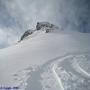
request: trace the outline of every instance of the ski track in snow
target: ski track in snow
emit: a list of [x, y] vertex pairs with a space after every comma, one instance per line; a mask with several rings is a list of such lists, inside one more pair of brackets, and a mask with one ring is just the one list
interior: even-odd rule
[[72, 63], [72, 67], [79, 73], [86, 78], [90, 79], [90, 74], [87, 72], [82, 68], [80, 66], [77, 61], [75, 61]]
[[54, 75], [60, 86], [60, 90], [64, 90], [64, 87], [63, 87], [61, 79], [60, 79], [55, 70], [56, 70], [57, 67], [58, 69], [57, 65], [54, 64], [53, 68], [52, 69]]
[[[75, 56], [84, 55], [83, 53], [81, 54], [76, 53], [74, 54], [68, 54], [61, 57], [61, 56], [50, 60], [46, 63], [41, 66], [35, 67], [35, 66], [33, 67], [31, 66], [27, 68], [26, 69], [21, 71], [21, 72], [25, 74], [16, 73], [18, 74], [15, 76], [13, 76], [19, 78], [16, 80], [19, 84], [18, 85], [20, 88], [20, 90], [90, 90], [90, 74], [87, 72], [82, 68], [80, 66], [78, 63], [78, 61], [73, 61], [75, 57]], [[86, 89], [87, 84], [89, 84], [89, 85]], [[86, 86], [83, 86], [85, 82]], [[63, 68], [63, 69], [62, 71], [61, 69]], [[60, 69], [61, 70], [61, 71], [58, 70]], [[88, 52], [87, 54], [89, 55]], [[23, 78], [20, 77], [22, 76]], [[80, 85], [82, 86], [79, 86]]]

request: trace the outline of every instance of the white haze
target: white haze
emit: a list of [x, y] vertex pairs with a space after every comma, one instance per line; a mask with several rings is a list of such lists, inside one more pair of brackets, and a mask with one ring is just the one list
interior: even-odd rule
[[[88, 30], [89, 31], [88, 29], [90, 25], [89, 24], [89, 6], [87, 8], [87, 4], [89, 5], [89, 1], [85, 2], [85, 0], [82, 0], [82, 2], [79, 0], [48, 0], [5, 0], [7, 1], [2, 0], [0, 1], [3, 7], [5, 8], [2, 8], [0, 13], [1, 15], [1, 17], [3, 17], [1, 25], [2, 26], [6, 28], [9, 27], [10, 29], [10, 30], [4, 30], [1, 28], [5, 34], [6, 33], [10, 31], [11, 30], [12, 30], [12, 33], [13, 37], [20, 38], [21, 34], [26, 30], [29, 28], [35, 28], [36, 23], [39, 21], [47, 21], [57, 25], [63, 30], [77, 30], [82, 31], [83, 29], [83, 28]], [[8, 41], [4, 39], [3, 39], [6, 43]], [[4, 13], [3, 15], [3, 11], [5, 11]], [[16, 33], [15, 35], [13, 34]], [[10, 39], [9, 37], [8, 39]], [[0, 42], [2, 43], [4, 42]], [[5, 44], [1, 44], [3, 45]]]

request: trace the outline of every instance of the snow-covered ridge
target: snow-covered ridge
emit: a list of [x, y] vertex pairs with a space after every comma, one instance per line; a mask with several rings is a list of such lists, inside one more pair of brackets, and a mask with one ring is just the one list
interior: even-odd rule
[[60, 28], [55, 25], [48, 22], [37, 22], [37, 24], [35, 30], [30, 29], [24, 32], [24, 33], [21, 37], [20, 41], [24, 39], [28, 36], [33, 34], [34, 32], [39, 31], [40, 31], [40, 30], [45, 32], [46, 33], [47, 33], [58, 30]]

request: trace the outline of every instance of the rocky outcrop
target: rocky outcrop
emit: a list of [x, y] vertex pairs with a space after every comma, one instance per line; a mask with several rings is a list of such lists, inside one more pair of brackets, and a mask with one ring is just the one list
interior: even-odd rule
[[30, 35], [35, 31], [32, 30], [29, 30], [25, 31], [25, 32], [21, 37], [20, 41], [24, 39], [26, 37]]
[[43, 28], [53, 28], [54, 26], [55, 25], [48, 23], [50, 22], [37, 22], [36, 28], [37, 30], [41, 30]]
[[34, 30], [30, 30], [30, 29], [24, 32], [24, 33], [21, 37], [20, 41], [21, 41], [28, 36], [32, 34], [36, 31], [42, 30], [46, 32], [47, 33], [48, 33], [54, 30], [58, 29], [58, 27], [53, 24], [52, 24], [48, 22], [37, 22], [36, 29]]

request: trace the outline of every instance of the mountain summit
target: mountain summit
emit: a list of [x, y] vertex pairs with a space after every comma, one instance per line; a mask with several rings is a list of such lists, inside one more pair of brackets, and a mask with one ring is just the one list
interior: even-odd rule
[[28, 36], [32, 34], [36, 31], [41, 31], [39, 30], [44, 31], [46, 32], [44, 33], [48, 33], [52, 31], [57, 30], [60, 28], [55, 25], [48, 22], [37, 22], [37, 24], [35, 30], [30, 29], [24, 32], [24, 33], [21, 37], [20, 41], [27, 37]]
[[57, 27], [57, 29], [59, 28], [55, 25], [48, 22], [37, 22], [36, 29], [36, 30], [40, 30], [45, 28], [46, 30], [49, 29], [49, 30], [52, 29], [56, 29]]

